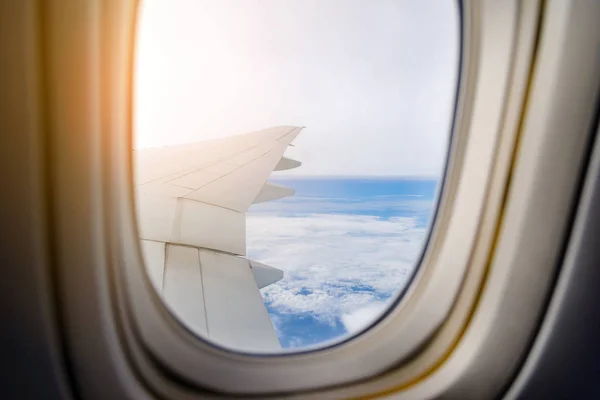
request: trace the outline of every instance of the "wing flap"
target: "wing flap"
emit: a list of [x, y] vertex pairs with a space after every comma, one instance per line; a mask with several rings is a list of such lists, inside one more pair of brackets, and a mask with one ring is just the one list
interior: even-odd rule
[[209, 336], [222, 345], [229, 347], [250, 351], [272, 351], [280, 348], [278, 339], [250, 268], [249, 261], [243, 258], [201, 249], [199, 253], [204, 287], [204, 304], [206, 308], [207, 323]]
[[151, 280], [168, 309], [185, 325], [195, 333], [211, 338], [218, 344], [238, 350], [255, 351], [272, 351], [281, 348], [276, 333], [262, 299], [249, 261], [244, 258], [214, 251], [176, 244], [142, 241], [142, 248], [146, 265], [152, 265], [157, 271], [149, 270]]

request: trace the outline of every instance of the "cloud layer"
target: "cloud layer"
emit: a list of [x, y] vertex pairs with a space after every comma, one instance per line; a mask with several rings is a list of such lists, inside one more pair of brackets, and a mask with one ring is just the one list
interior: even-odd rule
[[341, 318], [343, 324], [348, 333], [354, 333], [362, 329], [369, 324], [383, 312], [387, 304], [384, 302], [376, 302], [352, 312], [351, 313], [343, 314]]
[[[261, 291], [284, 346], [293, 347], [313, 343], [349, 332], [356, 332], [374, 320], [385, 307], [388, 301], [406, 285], [422, 248], [427, 229], [419, 227], [415, 217], [394, 217], [386, 219], [368, 215], [358, 215], [306, 214], [301, 216], [273, 215], [268, 214], [248, 215], [247, 222], [248, 252], [250, 258], [283, 270], [285, 274], [283, 280], [267, 287]], [[292, 323], [307, 327], [295, 332], [283, 332]], [[330, 331], [318, 336], [318, 327], [324, 330], [328, 327]]]

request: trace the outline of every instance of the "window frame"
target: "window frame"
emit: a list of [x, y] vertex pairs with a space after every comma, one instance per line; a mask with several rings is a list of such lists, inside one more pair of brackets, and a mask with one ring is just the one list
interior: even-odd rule
[[[593, 14], [599, 6], [556, 1], [536, 2], [463, 1], [463, 54], [457, 112], [446, 182], [434, 228], [415, 281], [395, 309], [369, 331], [341, 345], [309, 353], [266, 357], [241, 355], [209, 345], [184, 329], [165, 309], [145, 275], [135, 227], [131, 166], [131, 85], [134, 37], [135, 0], [80, 1], [50, 1], [43, 9], [46, 122], [49, 138], [52, 226], [59, 295], [64, 298], [60, 313], [70, 362], [74, 364], [82, 394], [112, 392], [130, 398], [147, 398], [150, 393], [179, 398], [196, 398], [201, 390], [260, 396], [293, 392], [304, 398], [314, 397], [398, 394], [405, 398], [420, 398], [448, 394], [494, 394], [505, 381], [532, 333], [556, 268], [578, 185], [572, 179], [583, 167], [592, 113], [589, 103], [597, 100], [597, 87], [580, 89], [600, 71], [588, 49], [600, 35], [600, 30], [584, 16]], [[591, 38], [571, 51], [570, 63], [590, 63], [576, 74], [560, 57], [574, 38]], [[492, 327], [515, 318], [524, 325], [517, 336], [509, 339], [510, 329], [491, 336]], [[542, 234], [547, 240], [521, 247], [513, 240], [530, 231]], [[529, 306], [516, 311], [510, 300], [531, 292]], [[572, 87], [561, 86], [562, 96], [552, 96], [552, 83], [564, 77]], [[435, 283], [445, 285], [444, 309], [432, 288]], [[489, 359], [502, 353], [502, 368], [494, 369]], [[545, 206], [540, 189], [548, 189], [551, 201]], [[544, 220], [541, 210], [560, 217]], [[453, 285], [443, 278], [451, 271]], [[565, 129], [573, 134], [560, 136]]]
[[[413, 282], [396, 305], [370, 329], [340, 344], [317, 350], [267, 357], [236, 353], [198, 341], [196, 337], [173, 320], [170, 325], [180, 331], [170, 330], [163, 320], [173, 318], [166, 310], [149, 307], [155, 296], [151, 287], [142, 287], [141, 258], [131, 255], [126, 264], [128, 287], [135, 293], [131, 300], [132, 313], [139, 327], [139, 335], [154, 356], [164, 361], [184, 379], [219, 390], [253, 393], [276, 392], [332, 386], [371, 377], [407, 358], [433, 335], [446, 318], [460, 289], [469, 261], [471, 248], [477, 239], [484, 207], [489, 196], [487, 183], [493, 174], [496, 148], [499, 134], [498, 127], [505, 111], [505, 87], [509, 85], [513, 67], [512, 53], [516, 45], [515, 30], [506, 30], [505, 26], [514, 26], [518, 23], [516, 2], [512, 7], [497, 7], [487, 13], [490, 30], [483, 33], [477, 19], [478, 6], [472, 2], [464, 11], [467, 16], [461, 25], [468, 34], [462, 34], [462, 56], [459, 82], [465, 81], [465, 75], [470, 77], [469, 84], [458, 96], [457, 109], [470, 107], [463, 101], [485, 96], [486, 106], [473, 112], [485, 114], [486, 121], [476, 115], [472, 121], [481, 121], [477, 127], [470, 128], [470, 120], [456, 122], [447, 174], [430, 240]], [[176, 342], [179, 335], [189, 336], [177, 347], [163, 344]], [[227, 372], [247, 377], [233, 384]], [[484, 43], [473, 43], [466, 39], [481, 36]], [[509, 169], [509, 160], [505, 156], [503, 168]], [[396, 353], [389, 353], [388, 348], [396, 348]], [[314, 374], [299, 373], [310, 369]], [[530, 42], [534, 31], [528, 31]], [[500, 199], [501, 190], [494, 194]], [[490, 118], [498, 122], [489, 124]], [[483, 152], [489, 157], [479, 157]], [[472, 175], [466, 178], [464, 171]]]

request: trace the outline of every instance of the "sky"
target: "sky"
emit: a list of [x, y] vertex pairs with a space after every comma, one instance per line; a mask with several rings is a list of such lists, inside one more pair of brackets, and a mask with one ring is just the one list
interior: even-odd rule
[[303, 162], [303, 166], [285, 173], [313, 176], [439, 176], [445, 160], [458, 73], [459, 33], [456, 3], [448, 0], [143, 0], [139, 13], [134, 91], [135, 146], [139, 148], [202, 141], [282, 125], [307, 126], [286, 154]]

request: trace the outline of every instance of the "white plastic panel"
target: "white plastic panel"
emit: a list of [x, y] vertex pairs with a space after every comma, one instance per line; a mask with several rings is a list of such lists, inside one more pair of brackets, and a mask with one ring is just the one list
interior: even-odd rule
[[171, 242], [212, 249], [240, 255], [246, 255], [246, 241], [245, 214], [220, 207], [183, 198], [178, 198], [177, 203], [177, 211], [171, 237]]
[[206, 315], [203, 300], [203, 283], [199, 261], [198, 249], [191, 247], [167, 244], [166, 249], [166, 257], [163, 288], [162, 294], [166, 305], [178, 318], [185, 325], [189, 327], [194, 333], [207, 335]]
[[280, 345], [249, 265], [248, 260], [238, 257], [206, 250], [199, 250], [204, 286], [204, 294], [208, 327], [211, 339], [222, 346], [249, 351], [271, 351], [279, 349]]
[[150, 241], [146, 240], [141, 240], [141, 247], [147, 272], [151, 282], [159, 294], [162, 292], [165, 260], [165, 256], [166, 244], [163, 242]]

